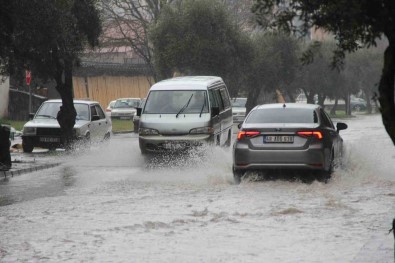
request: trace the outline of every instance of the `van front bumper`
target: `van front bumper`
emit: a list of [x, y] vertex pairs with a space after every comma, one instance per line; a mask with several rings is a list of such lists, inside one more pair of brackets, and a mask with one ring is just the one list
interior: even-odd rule
[[195, 135], [176, 135], [172, 136], [166, 135], [149, 135], [139, 136], [139, 145], [142, 152], [156, 152], [175, 151], [186, 150], [203, 146], [212, 143], [214, 136], [210, 134], [197, 134]]

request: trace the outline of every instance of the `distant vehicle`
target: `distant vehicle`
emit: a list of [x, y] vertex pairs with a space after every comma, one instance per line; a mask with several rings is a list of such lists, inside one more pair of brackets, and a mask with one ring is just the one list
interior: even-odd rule
[[142, 154], [167, 151], [178, 151], [196, 147], [206, 144], [226, 145], [230, 146], [232, 135], [232, 128], [233, 124], [231, 103], [226, 85], [220, 77], [206, 76], [190, 76], [168, 79], [157, 83], [151, 87], [144, 106], [141, 112], [139, 128], [139, 143]]
[[357, 97], [351, 96], [350, 101], [350, 105], [352, 110], [355, 111], [365, 111], [367, 108], [367, 104], [366, 100]]
[[338, 132], [347, 128], [345, 123], [338, 122], [335, 128], [331, 119], [321, 106], [312, 104], [305, 104], [289, 103], [279, 104], [269, 104], [257, 106], [248, 114], [244, 122], [240, 125], [240, 129], [233, 150], [233, 171], [235, 182], [239, 183], [246, 171], [251, 170], [282, 169], [295, 169], [316, 170], [321, 178], [329, 179], [334, 167], [341, 161], [343, 140]]
[[111, 113], [112, 109], [113, 108], [116, 101], [117, 100], [112, 100], [108, 105], [106, 109], [106, 112], [107, 116], [111, 117]]
[[[132, 132], [137, 133], [138, 133], [139, 125], [140, 115], [139, 117], [136, 113], [133, 117], [133, 121], [134, 131]], [[143, 98], [140, 103], [138, 107], [138, 108], [142, 109], [144, 106], [146, 99], [147, 98]]]
[[233, 118], [233, 122], [236, 123], [240, 123], [244, 121], [246, 113], [246, 106], [247, 98], [233, 98], [231, 99]]
[[139, 105], [142, 99], [138, 98], [120, 98], [118, 99], [117, 99], [111, 111], [111, 118], [116, 119], [132, 119], [135, 114], [136, 114], [136, 109]]
[[[50, 149], [63, 148], [64, 146], [64, 142], [61, 136], [61, 132], [59, 124], [57, 120], [57, 115], [62, 104], [62, 100], [49, 100], [42, 103], [42, 104], [32, 119], [25, 124], [23, 128], [22, 141], [23, 151], [29, 153], [33, 151], [34, 147], [38, 147]], [[102, 108], [97, 101], [74, 100], [74, 106], [77, 112], [76, 121], [73, 130], [75, 140], [88, 144], [92, 141], [100, 141], [110, 139], [112, 127], [110, 118], [106, 116]]]
[[[366, 100], [357, 97], [351, 94], [350, 99], [350, 104], [351, 110], [356, 111], [365, 111], [367, 108], [367, 104]], [[300, 93], [297, 97], [295, 101], [297, 103], [307, 103], [307, 99], [304, 93]], [[330, 99], [326, 98], [324, 102], [324, 106], [327, 107], [331, 107], [335, 104], [335, 100]], [[338, 99], [337, 105], [339, 106], [339, 109], [345, 109], [345, 101], [342, 99]], [[318, 97], [316, 94], [314, 97], [314, 103], [318, 105]]]

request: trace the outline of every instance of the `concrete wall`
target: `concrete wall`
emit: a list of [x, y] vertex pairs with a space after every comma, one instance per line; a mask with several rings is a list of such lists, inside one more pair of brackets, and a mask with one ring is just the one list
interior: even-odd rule
[[9, 77], [5, 77], [0, 75], [0, 118], [4, 118], [8, 117], [8, 113], [9, 95]]

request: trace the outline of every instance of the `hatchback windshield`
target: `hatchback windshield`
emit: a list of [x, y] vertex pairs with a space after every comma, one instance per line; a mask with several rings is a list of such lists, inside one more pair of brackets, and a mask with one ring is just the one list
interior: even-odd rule
[[251, 113], [245, 123], [318, 123], [317, 115], [315, 111], [311, 109], [285, 108], [273, 108], [269, 109], [258, 109], [251, 112]]
[[[62, 104], [61, 102], [47, 102], [42, 105], [38, 111], [35, 116], [36, 119], [41, 118], [47, 118], [56, 119], [58, 113]], [[75, 103], [74, 106], [76, 110], [77, 114], [76, 119], [79, 120], [89, 120], [89, 109], [87, 104], [85, 104]]]
[[114, 108], [137, 108], [139, 105], [141, 100], [139, 99], [118, 99], [115, 103]]
[[206, 91], [198, 90], [176, 90], [178, 91], [170, 90], [165, 90], [161, 91], [151, 91], [145, 105], [144, 112], [146, 114], [173, 114], [208, 113], [208, 108], [207, 95]]

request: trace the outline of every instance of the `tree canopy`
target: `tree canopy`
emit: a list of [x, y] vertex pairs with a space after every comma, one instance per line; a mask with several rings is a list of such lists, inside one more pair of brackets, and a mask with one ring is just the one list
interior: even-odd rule
[[298, 33], [304, 35], [314, 28], [333, 34], [338, 47], [333, 56], [333, 65], [341, 65], [344, 59], [346, 52], [353, 52], [363, 47], [368, 47], [376, 45], [376, 41], [384, 36], [388, 39], [388, 46], [384, 54], [384, 66], [379, 85], [379, 94], [380, 108], [385, 129], [395, 145], [395, 115], [394, 92], [395, 62], [395, 1], [391, 0], [331, 0], [327, 1], [315, 0], [295, 0], [291, 1], [271, 0], [255, 0], [252, 10], [257, 16], [258, 22], [264, 27]]
[[98, 38], [101, 31], [101, 21], [95, 5], [95, 0], [17, 0], [13, 1], [1, 1], [0, 10], [7, 10], [8, 23], [4, 24], [1, 33], [5, 35], [5, 40], [0, 42], [2, 65], [4, 71], [12, 73], [14, 69], [28, 69], [32, 70], [32, 75], [46, 79], [52, 79], [56, 81], [56, 88], [62, 98], [63, 112], [60, 125], [66, 138], [70, 138], [72, 134], [72, 129], [75, 123], [75, 112], [73, 101], [72, 71], [78, 60], [79, 56], [88, 45], [95, 46], [98, 42]]
[[161, 79], [172, 77], [174, 71], [178, 71], [183, 74], [190, 75], [215, 75], [223, 77], [232, 93], [237, 93], [238, 88], [236, 83], [240, 83], [239, 79], [243, 77], [243, 73], [248, 67], [247, 63], [252, 57], [252, 51], [249, 38], [244, 35], [231, 20], [224, 6], [216, 1], [200, 0], [198, 1], [186, 1], [174, 6], [169, 6], [162, 10], [161, 14], [157, 22], [150, 30], [150, 38], [154, 51], [154, 60], [159, 75]]

